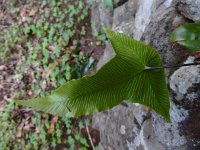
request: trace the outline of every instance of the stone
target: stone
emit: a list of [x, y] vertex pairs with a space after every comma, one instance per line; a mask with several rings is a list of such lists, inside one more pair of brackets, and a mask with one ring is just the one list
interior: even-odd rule
[[160, 144], [162, 143], [159, 143], [155, 135], [154, 130], [152, 126], [152, 119], [147, 119], [149, 120], [145, 121], [140, 132], [140, 136], [142, 145], [144, 145], [145, 150], [166, 150], [166, 148], [162, 145]]
[[125, 3], [125, 4], [119, 7], [114, 10], [113, 21], [112, 29], [119, 32], [122, 32], [129, 35], [129, 36], [133, 36], [129, 33], [133, 33], [135, 20], [135, 15], [137, 8], [137, 0], [132, 0]]
[[[182, 67], [174, 72], [172, 76], [170, 78], [170, 88], [175, 92], [183, 95], [187, 97], [188, 100], [192, 101], [198, 99], [200, 92], [198, 89], [196, 91], [192, 90], [191, 91], [191, 87], [196, 86], [194, 85], [200, 84], [200, 67], [199, 65], [197, 66], [188, 66]], [[189, 57], [185, 63], [193, 63], [195, 58], [193, 57]], [[177, 98], [178, 101], [182, 99]]]
[[140, 126], [142, 126], [143, 122], [144, 124], [145, 119], [146, 119], [151, 116], [148, 115], [150, 115], [149, 112], [150, 114], [150, 109], [147, 107], [143, 105], [138, 104], [134, 104], [135, 106], [134, 110], [133, 111], [135, 117]]
[[[200, 113], [200, 86], [199, 82], [200, 74], [198, 66], [191, 66], [189, 67], [182, 67], [176, 70], [174, 69], [168, 69], [166, 72], [166, 78], [170, 88], [170, 99], [171, 103], [170, 107], [171, 123], [169, 123], [164, 119], [153, 111], [142, 105], [129, 103], [121, 104], [110, 110], [93, 115], [93, 125], [100, 131], [101, 141], [99, 145], [99, 149], [128, 150], [184, 150], [200, 148], [200, 123], [199, 119]], [[175, 44], [170, 43], [170, 35], [174, 29], [183, 24], [190, 22], [189, 18], [194, 21], [198, 20], [200, 9], [197, 9], [200, 5], [196, 6], [199, 2], [199, 0], [190, 0], [186, 1], [182, 0], [128, 0], [122, 5], [118, 5], [114, 10], [113, 15], [112, 30], [124, 33], [153, 47], [160, 54], [161, 58], [166, 66], [170, 66], [183, 63], [189, 54], [185, 49]], [[115, 56], [115, 54], [110, 44], [106, 43], [106, 48], [103, 55], [99, 61], [96, 69], [99, 69], [107, 62]], [[194, 58], [189, 57], [187, 62], [184, 63], [192, 62]]]
[[177, 5], [177, 7], [181, 14], [185, 16], [187, 18], [192, 20], [196, 22], [199, 21], [200, 21], [200, 0], [180, 0]]
[[[130, 149], [127, 147], [131, 147], [131, 145], [132, 141], [136, 140], [138, 134], [139, 136], [140, 128], [141, 128], [134, 116], [133, 111], [135, 107], [136, 106], [131, 103], [126, 103], [126, 107], [125, 105], [119, 105], [110, 110], [105, 112], [97, 113], [93, 118], [93, 128], [97, 128], [101, 131], [100, 132], [101, 141], [99, 145], [99, 149], [105, 150], [110, 148], [114, 150], [123, 150]], [[134, 144], [135, 149], [140, 148], [138, 149], [144, 150], [141, 144], [137, 143], [136, 145]]]
[[151, 15], [152, 13], [152, 9], [154, 1], [155, 0], [140, 0], [138, 4], [138, 8], [135, 18], [134, 32], [134, 36], [133, 36], [136, 40], [140, 40], [142, 36], [142, 35], [144, 32], [147, 25], [149, 24]]
[[176, 106], [174, 102], [171, 102], [170, 107], [170, 114], [172, 121], [172, 122], [179, 123], [185, 120], [189, 115], [188, 111], [182, 107], [177, 105]]
[[[179, 46], [170, 44], [170, 35], [173, 31], [179, 22], [184, 23], [182, 22], [187, 23], [185, 19], [176, 14], [176, 11], [174, 7], [175, 4], [170, 7], [166, 7], [165, 3], [162, 4], [164, 5], [159, 5], [159, 6], [154, 12], [152, 17], [151, 15], [151, 20], [149, 24], [144, 28], [146, 28], [142, 36], [141, 40], [145, 42], [147, 44], [156, 49], [156, 50], [160, 55], [163, 62], [166, 66], [169, 66], [174, 65], [186, 58], [188, 54], [188, 52]], [[168, 78], [171, 73], [171, 70], [166, 70], [166, 74]]]
[[176, 28], [182, 25], [187, 22], [187, 19], [184, 17], [180, 15], [176, 15], [174, 19], [173, 18], [172, 26], [174, 26]]
[[99, 6], [100, 0], [98, 0], [92, 4], [91, 9], [92, 13], [91, 16], [92, 30], [93, 34], [95, 32], [100, 32], [101, 30], [101, 21], [100, 17]]
[[167, 123], [163, 118], [159, 117], [156, 115], [154, 115], [153, 120], [153, 126], [155, 137], [158, 141], [168, 149], [172, 149], [176, 147], [176, 148], [186, 146], [187, 142], [186, 138], [179, 133], [178, 124], [178, 123], [173, 120], [172, 119], [172, 123]]
[[113, 3], [114, 7], [118, 7], [122, 5], [129, 0], [113, 0]]
[[106, 46], [104, 50], [104, 54], [103, 54], [98, 62], [96, 69], [97, 70], [98, 70], [105, 64], [115, 56], [115, 53], [113, 49], [112, 48], [111, 44], [107, 42], [106, 41]]
[[[192, 141], [193, 148], [194, 147], [200, 148], [200, 129], [199, 127], [200, 121], [199, 122], [200, 113], [200, 67], [199, 65], [197, 66], [190, 66], [182, 67], [178, 69], [174, 72], [170, 78], [170, 87], [172, 90], [174, 94], [174, 100], [181, 109], [181, 111], [178, 111], [176, 109], [176, 114], [180, 114], [180, 112], [181, 112], [182, 116], [181, 118], [184, 117], [184, 119], [179, 120], [180, 131], [188, 140]], [[193, 63], [195, 58], [190, 56], [185, 62], [186, 63]]]
[[97, 1], [93, 2], [91, 9], [92, 13], [91, 17], [92, 25], [92, 31], [95, 32], [102, 33], [103, 31], [102, 32], [102, 27], [111, 28], [112, 26], [113, 14], [113, 10], [112, 10], [105, 8], [104, 3], [103, 5], [103, 0], [95, 0]]

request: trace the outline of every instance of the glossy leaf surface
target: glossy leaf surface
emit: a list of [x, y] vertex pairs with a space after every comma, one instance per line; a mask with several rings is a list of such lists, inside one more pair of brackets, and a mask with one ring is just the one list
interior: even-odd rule
[[105, 29], [106, 34], [112, 45], [116, 53], [115, 57], [101, 68], [94, 76], [87, 76], [77, 80], [72, 80], [67, 83], [56, 90], [50, 95], [44, 98], [41, 98], [24, 101], [15, 101], [19, 104], [27, 106], [53, 114], [63, 116], [63, 115], [72, 116], [76, 116], [85, 115], [109, 109], [119, 104], [124, 100], [128, 100], [134, 103], [138, 103], [143, 104], [155, 110], [159, 114], [165, 117], [168, 121], [170, 120], [169, 111], [170, 104], [169, 100], [169, 96], [165, 79], [164, 69], [148, 70], [147, 68], [151, 67], [162, 66], [162, 63], [158, 54], [155, 50], [146, 45], [131, 38], [121, 33], [116, 33], [107, 29]]
[[174, 30], [174, 31], [171, 36], [171, 41], [179, 44], [187, 48], [191, 52], [195, 52], [200, 51], [200, 23], [189, 23], [191, 24], [186, 24]]

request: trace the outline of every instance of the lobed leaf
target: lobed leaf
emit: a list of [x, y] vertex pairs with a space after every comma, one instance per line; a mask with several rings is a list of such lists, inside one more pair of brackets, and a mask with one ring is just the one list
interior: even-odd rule
[[200, 51], [200, 22], [196, 23], [194, 23], [186, 24], [174, 30], [174, 31], [171, 35], [171, 41], [179, 44], [187, 48], [191, 52], [195, 52]]
[[128, 100], [134, 103], [138, 103], [143, 104], [153, 109], [158, 113], [165, 117], [170, 122], [169, 109], [170, 105], [168, 92], [165, 77], [164, 69], [150, 70], [146, 68], [163, 66], [158, 53], [154, 49], [125, 35], [121, 33], [116, 33], [105, 28], [105, 32], [113, 47], [116, 53], [115, 57], [101, 68], [94, 76], [87, 76], [77, 80], [72, 80], [67, 83], [56, 90], [50, 95], [45, 98], [31, 99], [33, 100], [16, 101], [16, 103], [56, 115], [65, 116], [76, 116], [85, 115], [109, 109], [119, 104], [124, 100]]

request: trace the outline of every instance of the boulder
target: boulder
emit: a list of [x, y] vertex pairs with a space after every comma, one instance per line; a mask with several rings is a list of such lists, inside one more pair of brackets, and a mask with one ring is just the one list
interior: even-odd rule
[[92, 12], [91, 17], [92, 30], [93, 32], [97, 32], [99, 33], [103, 32], [102, 30], [102, 26], [103, 27], [111, 28], [112, 26], [113, 14], [113, 10], [107, 9], [105, 7], [103, 3], [104, 0], [95, 0], [97, 1], [93, 2], [91, 9]]
[[198, 22], [196, 21], [200, 21], [200, 1], [198, 0], [180, 0], [182, 1], [178, 2], [177, 7], [181, 14], [187, 18], [189, 19]]
[[[200, 120], [199, 121], [200, 113], [200, 67], [199, 65], [197, 66], [190, 66], [182, 67], [174, 72], [172, 76], [170, 78], [170, 88], [172, 89], [174, 102], [176, 103], [176, 106], [182, 107], [182, 117], [184, 117], [185, 118], [180, 121], [179, 122], [180, 132], [190, 141], [197, 147], [199, 147], [200, 133], [200, 126], [199, 128]], [[193, 57], [189, 57], [185, 63], [193, 63], [195, 58]]]
[[[185, 150], [189, 149], [191, 150], [200, 148], [200, 130], [199, 123], [200, 113], [199, 108], [200, 90], [200, 75], [199, 66], [192, 66], [188, 67], [182, 67], [179, 69], [168, 69], [166, 72], [166, 78], [169, 85], [171, 106], [170, 104], [170, 113], [172, 120], [171, 124], [148, 108], [142, 105], [129, 103], [123, 103], [108, 111], [99, 113], [93, 116], [93, 126], [100, 130], [101, 140], [99, 145], [99, 149], [126, 150]], [[113, 11], [112, 24], [109, 28], [115, 31], [122, 32], [149, 45], [157, 50], [161, 57], [165, 65], [171, 66], [182, 63], [186, 60], [189, 55], [185, 49], [179, 46], [170, 43], [170, 35], [175, 28], [185, 23], [193, 21], [198, 21], [200, 11], [198, 3], [200, 2], [199, 0], [134, 0], [128, 0], [122, 5], [118, 5]], [[115, 55], [110, 44], [107, 43], [104, 53], [101, 59], [99, 60], [98, 69]], [[189, 57], [186, 63], [194, 60], [194, 58]], [[186, 8], [190, 8], [187, 11]]]

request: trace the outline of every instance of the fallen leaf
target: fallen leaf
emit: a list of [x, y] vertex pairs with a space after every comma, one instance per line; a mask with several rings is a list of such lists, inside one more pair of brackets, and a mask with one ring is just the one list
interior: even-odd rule
[[26, 13], [26, 7], [22, 7], [20, 11], [21, 20], [20, 18], [19, 23], [20, 24], [26, 21], [27, 20]]
[[52, 72], [53, 72], [56, 66], [53, 62], [52, 64], [50, 64], [47, 70], [43, 70], [42, 75], [43, 80], [44, 79], [48, 78], [51, 73]]
[[200, 52], [194, 52], [190, 54], [193, 54], [191, 55], [195, 57], [194, 63], [195, 62], [196, 63], [200, 63]]
[[42, 83], [42, 87], [41, 87], [43, 91], [45, 91], [47, 84], [46, 80], [45, 79]]
[[2, 16], [4, 15], [2, 10], [0, 10], [0, 18], [4, 17]]
[[70, 46], [71, 51], [72, 50], [74, 50], [78, 47], [76, 46]]
[[0, 65], [0, 71], [2, 71], [6, 69], [6, 66], [4, 65]]
[[18, 138], [22, 137], [23, 127], [24, 127], [24, 123], [20, 123], [22, 124], [19, 124], [17, 128], [16, 137]]
[[26, 12], [26, 7], [22, 7], [20, 11], [20, 16], [23, 17], [25, 16]]
[[37, 8], [33, 8], [30, 12], [29, 15], [30, 17], [34, 16], [37, 11]]
[[109, 144], [108, 149], [109, 150], [113, 150], [111, 146]]
[[54, 52], [55, 48], [53, 44], [51, 44], [48, 46], [48, 50], [52, 52]]
[[196, 57], [194, 58], [200, 57], [200, 52], [195, 52], [191, 53], [192, 55], [192, 56]]
[[21, 149], [24, 150], [25, 150], [25, 144], [26, 146], [25, 141], [23, 138], [21, 141]]
[[57, 123], [58, 119], [58, 117], [56, 116], [51, 119], [51, 124], [48, 130], [47, 135], [51, 135], [53, 132], [55, 128], [55, 124]]
[[84, 56], [84, 52], [82, 51], [80, 51], [79, 54], [79, 56]]
[[[2, 102], [4, 101], [0, 102], [0, 108], [4, 108], [3, 107], [4, 103]], [[1, 112], [1, 109], [0, 110]], [[4, 109], [2, 109], [2, 110], [3, 110]]]
[[32, 90], [28, 91], [28, 95], [30, 95], [30, 96], [34, 93], [31, 91]]

